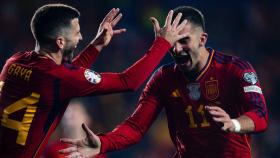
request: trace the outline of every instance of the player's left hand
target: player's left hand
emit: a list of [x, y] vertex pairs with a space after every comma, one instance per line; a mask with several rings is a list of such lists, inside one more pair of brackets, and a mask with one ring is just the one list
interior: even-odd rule
[[118, 8], [114, 8], [110, 10], [110, 11], [104, 18], [102, 22], [101, 22], [96, 36], [92, 42], [93, 45], [100, 51], [103, 47], [108, 45], [114, 35], [119, 34], [126, 32], [126, 29], [123, 28], [121, 29], [114, 30], [114, 28], [118, 22], [119, 22], [122, 17], [122, 14], [118, 12], [121, 10]]
[[99, 137], [92, 132], [85, 124], [82, 124], [82, 127], [86, 134], [86, 137], [85, 137], [81, 139], [75, 139], [63, 138], [59, 141], [66, 143], [74, 145], [73, 147], [69, 147], [58, 151], [62, 154], [69, 154], [65, 157], [68, 158], [91, 158], [99, 154], [100, 152], [101, 147], [101, 143]]
[[229, 115], [221, 108], [217, 106], [205, 106], [206, 110], [211, 114], [214, 121], [221, 123], [223, 123], [222, 131], [223, 130], [229, 132], [233, 132], [235, 128], [235, 127]]

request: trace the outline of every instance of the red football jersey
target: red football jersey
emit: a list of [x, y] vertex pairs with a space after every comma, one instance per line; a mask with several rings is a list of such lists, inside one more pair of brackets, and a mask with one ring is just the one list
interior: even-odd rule
[[41, 151], [47, 142], [48, 138], [59, 122], [71, 98], [88, 95], [94, 95], [133, 90], [138, 88], [149, 75], [164, 56], [170, 47], [170, 44], [162, 38], [157, 38], [149, 51], [131, 67], [121, 73], [98, 73], [88, 69], [98, 52], [94, 47], [90, 46], [71, 64], [66, 64], [58, 65], [52, 60], [33, 51], [29, 52], [23, 52], [17, 53], [8, 59], [1, 73], [0, 80], [0, 116], [1, 120], [0, 133], [0, 157], [17, 157], [24, 158], [39, 157]]
[[212, 106], [219, 106], [229, 114], [231, 118], [236, 118], [245, 114], [253, 120], [255, 125], [255, 132], [259, 132], [266, 129], [268, 116], [265, 100], [255, 71], [249, 63], [233, 56], [228, 56], [208, 48], [210, 54], [206, 65], [199, 74], [192, 80], [183, 75], [176, 64], [171, 64], [161, 67], [150, 80], [146, 86], [140, 98], [136, 111], [123, 123], [116, 128], [111, 132], [100, 136], [102, 144], [101, 149], [102, 153], [123, 148], [140, 140], [162, 109], [165, 107], [170, 135], [177, 151], [175, 157], [202, 158], [208, 157], [215, 158], [251, 158], [250, 139], [250, 134], [244, 134], [228, 133], [221, 130], [222, 125], [216, 123], [205, 109], [205, 105]]

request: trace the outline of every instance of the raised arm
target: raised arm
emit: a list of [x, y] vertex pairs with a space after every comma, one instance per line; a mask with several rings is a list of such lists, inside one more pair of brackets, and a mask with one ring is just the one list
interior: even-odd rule
[[73, 59], [72, 64], [76, 66], [87, 68], [90, 68], [93, 63], [96, 59], [102, 49], [109, 44], [114, 35], [119, 34], [120, 34], [126, 31], [126, 29], [120, 29], [114, 30], [114, 28], [119, 21], [122, 17], [121, 13], [118, 12], [121, 11], [117, 8], [118, 9], [113, 8], [104, 18], [102, 22], [100, 23], [97, 34], [96, 36], [88, 46], [82, 51], [81, 51], [77, 57]]
[[180, 39], [186, 36], [185, 34], [180, 34], [180, 30], [186, 25], [185, 19], [182, 23], [178, 23], [181, 17], [180, 12], [177, 16], [171, 25], [171, 20], [173, 15], [173, 11], [170, 11], [166, 19], [166, 23], [164, 27], [160, 28], [158, 23], [156, 19], [152, 18], [154, 25], [156, 35], [156, 39], [151, 47], [144, 56], [140, 59], [132, 66], [121, 73], [98, 73], [91, 70], [86, 69], [82, 68], [78, 69], [73, 68], [67, 69], [64, 73], [54, 72], [52, 73], [64, 78], [64, 80], [68, 80], [66, 88], [70, 89], [73, 97], [77, 97], [94, 94], [93, 95], [114, 93], [132, 90], [136, 90], [145, 81], [155, 68], [166, 53], [175, 42]]
[[173, 22], [171, 22], [173, 14], [172, 9], [167, 15], [165, 24], [161, 29], [158, 22], [156, 18], [152, 17], [150, 18], [153, 23], [156, 39], [153, 45], [146, 54], [133, 65], [121, 73], [101, 73], [101, 82], [102, 86], [100, 86], [102, 90], [101, 94], [102, 93], [118, 92], [130, 90], [134, 90], [138, 89], [145, 80], [152, 72], [159, 63], [164, 56], [175, 42], [185, 37], [187, 34], [180, 34], [180, 32], [184, 27], [188, 21], [185, 20], [181, 23], [179, 23], [182, 14], [180, 13], [177, 15]]

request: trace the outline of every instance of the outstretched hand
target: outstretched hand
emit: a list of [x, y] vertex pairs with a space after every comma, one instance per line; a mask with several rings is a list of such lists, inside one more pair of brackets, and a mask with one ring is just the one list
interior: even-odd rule
[[114, 8], [110, 10], [110, 11], [104, 18], [102, 22], [101, 22], [96, 36], [92, 42], [93, 45], [100, 51], [103, 47], [108, 45], [114, 35], [119, 34], [126, 32], [126, 29], [123, 28], [121, 29], [114, 30], [114, 28], [118, 22], [119, 22], [122, 17], [122, 14], [118, 12], [120, 11], [118, 7], [117, 9]]
[[66, 158], [77, 158], [75, 157], [84, 158], [90, 158], [99, 154], [100, 152], [101, 147], [101, 143], [99, 137], [92, 132], [85, 124], [82, 124], [82, 127], [86, 134], [86, 137], [79, 139], [74, 139], [64, 138], [60, 139], [61, 142], [70, 144], [75, 146], [69, 147], [58, 151], [62, 154], [66, 154], [67, 155]]
[[158, 21], [155, 17], [150, 17], [151, 22], [152, 21], [154, 29], [155, 35], [157, 37], [161, 37], [166, 39], [171, 45], [172, 46], [179, 40], [187, 36], [187, 33], [181, 34], [182, 29], [183, 30], [187, 23], [187, 20], [185, 19], [180, 23], [179, 23], [182, 16], [182, 13], [178, 13], [176, 17], [172, 23], [173, 11], [174, 10], [170, 10], [167, 16], [165, 21], [165, 25], [161, 28]]

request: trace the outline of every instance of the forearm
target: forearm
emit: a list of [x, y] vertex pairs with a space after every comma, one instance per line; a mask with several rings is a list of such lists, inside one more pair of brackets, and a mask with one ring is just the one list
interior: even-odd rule
[[72, 64], [79, 67], [83, 67], [89, 69], [93, 63], [97, 58], [98, 54], [99, 56], [100, 50], [97, 49], [95, 45], [89, 44], [85, 49], [80, 52], [78, 56], [73, 59]]
[[98, 42], [94, 40], [89, 44], [92, 45], [96, 48], [97, 51], [101, 52], [101, 50], [105, 47], [104, 44], [102, 44], [96, 43]]
[[113, 131], [108, 133], [104, 135], [100, 135], [101, 145], [101, 153], [105, 153], [111, 151], [123, 149], [134, 144], [135, 144], [140, 141], [147, 131], [158, 115], [163, 107], [159, 103], [157, 97], [151, 96], [144, 93], [143, 93], [137, 108], [135, 112], [123, 123], [115, 128]]
[[165, 39], [161, 38], [157, 38], [152, 46], [146, 54], [134, 64], [123, 72], [120, 75], [122, 82], [130, 89], [134, 90], [138, 89], [141, 85], [148, 77], [156, 67], [168, 51], [169, 50], [171, 46]]
[[246, 116], [250, 119], [251, 119], [254, 125], [254, 129], [253, 132], [262, 132], [266, 130], [268, 126], [268, 116], [266, 111], [266, 113], [262, 113], [262, 115], [257, 113], [254, 111], [250, 111], [244, 114], [244, 116]]
[[[250, 113], [248, 113], [232, 120], [236, 120], [238, 122], [233, 123], [235, 127], [235, 128], [234, 132], [239, 133], [248, 133], [257, 132], [261, 132], [267, 129], [267, 120], [263, 118], [261, 119], [256, 119], [252, 119], [252, 114], [254, 118], [254, 114]], [[251, 114], [248, 116], [246, 115]]]
[[130, 124], [126, 122], [126, 123], [123, 124], [119, 126], [113, 131], [108, 133], [104, 135], [99, 135], [99, 136], [101, 143], [101, 153], [106, 153], [111, 151], [120, 150], [135, 144], [141, 140], [144, 134], [145, 133], [141, 133], [140, 130], [134, 127]]
[[239, 132], [236, 133], [248, 133], [253, 132], [255, 131], [255, 127], [254, 123], [252, 119], [245, 115], [243, 115], [237, 118], [236, 119], [240, 125], [240, 129]]

